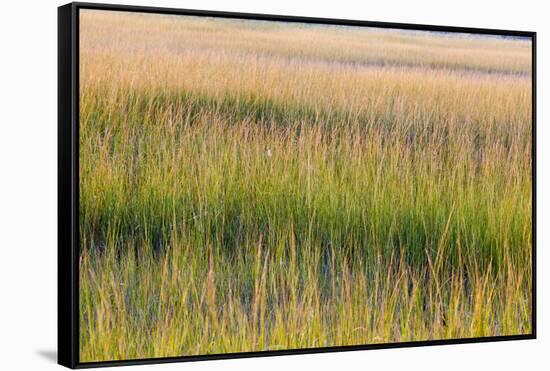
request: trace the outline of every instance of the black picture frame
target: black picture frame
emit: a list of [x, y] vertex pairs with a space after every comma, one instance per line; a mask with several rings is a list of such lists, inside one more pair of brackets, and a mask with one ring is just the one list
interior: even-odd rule
[[[535, 339], [536, 333], [536, 148], [536, 32], [396, 23], [290, 16], [181, 9], [74, 2], [58, 7], [58, 363], [69, 368], [80, 368], [208, 360], [333, 352], [472, 343]], [[79, 205], [79, 22], [79, 11], [82, 9], [197, 16], [324, 24], [398, 29], [452, 33], [470, 33], [487, 35], [514, 36], [531, 38], [532, 46], [532, 187], [532, 333], [520, 335], [403, 342], [397, 343], [375, 344], [235, 353], [107, 361], [101, 362], [79, 362], [79, 315], [78, 304], [79, 282], [79, 242], [78, 227]]]

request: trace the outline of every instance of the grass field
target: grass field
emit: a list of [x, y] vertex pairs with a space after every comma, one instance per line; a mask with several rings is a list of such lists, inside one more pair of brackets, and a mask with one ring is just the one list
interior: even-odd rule
[[80, 358], [81, 362], [127, 359], [522, 334], [531, 333], [532, 186], [531, 175], [531, 44], [529, 40], [405, 31], [149, 15], [81, 10], [80, 157]]

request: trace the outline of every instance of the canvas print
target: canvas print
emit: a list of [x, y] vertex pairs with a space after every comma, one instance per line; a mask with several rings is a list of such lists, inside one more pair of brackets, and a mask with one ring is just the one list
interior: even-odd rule
[[81, 9], [79, 17], [79, 305], [79, 361], [89, 362], [363, 345], [530, 334], [532, 330], [532, 40], [528, 38], [305, 23]]

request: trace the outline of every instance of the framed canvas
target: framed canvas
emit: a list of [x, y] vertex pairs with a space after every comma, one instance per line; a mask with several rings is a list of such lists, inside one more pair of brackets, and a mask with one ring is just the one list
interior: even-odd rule
[[73, 3], [58, 8], [59, 23], [58, 344], [59, 363], [72, 368], [510, 340], [531, 339], [536, 337], [535, 254], [536, 33], [530, 32], [112, 5]]

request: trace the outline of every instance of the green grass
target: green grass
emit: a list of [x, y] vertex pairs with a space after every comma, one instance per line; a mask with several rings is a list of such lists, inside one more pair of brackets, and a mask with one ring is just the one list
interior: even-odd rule
[[[354, 82], [334, 86], [334, 91], [312, 90], [311, 86], [332, 86], [324, 80], [310, 80], [317, 68], [303, 64], [304, 77], [289, 75], [296, 89], [285, 94], [258, 84], [237, 89], [230, 85], [191, 88], [161, 79], [166, 75], [138, 75], [136, 84], [109, 84], [85, 65], [81, 95], [80, 138], [80, 360], [91, 361], [349, 345], [531, 333], [531, 136], [529, 79], [523, 76], [472, 74], [464, 72], [410, 72], [379, 67], [392, 78], [383, 80], [375, 69], [371, 89]], [[370, 72], [342, 66], [358, 76], [366, 81]], [[344, 99], [350, 88], [355, 100]]]
[[[126, 118], [102, 131], [101, 120], [85, 119], [81, 134], [81, 220], [82, 256], [81, 305], [82, 321], [92, 327], [82, 333], [83, 359], [116, 359], [271, 349], [275, 346], [290, 348], [523, 333], [530, 332], [530, 199], [529, 158], [524, 150], [528, 142], [506, 146], [506, 137], [477, 142], [464, 134], [440, 130], [430, 134], [376, 127], [338, 125], [337, 117], [329, 129], [316, 124], [289, 124], [246, 120], [243, 111], [260, 112], [258, 108], [223, 103], [218, 114], [202, 99], [185, 98], [188, 104], [167, 112], [164, 104], [135, 104], [136, 113], [125, 109]], [[155, 118], [173, 114], [177, 124]], [[407, 140], [410, 132], [426, 140], [413, 142]], [[456, 139], [443, 145], [443, 135]], [[102, 115], [97, 106], [90, 114]]]

